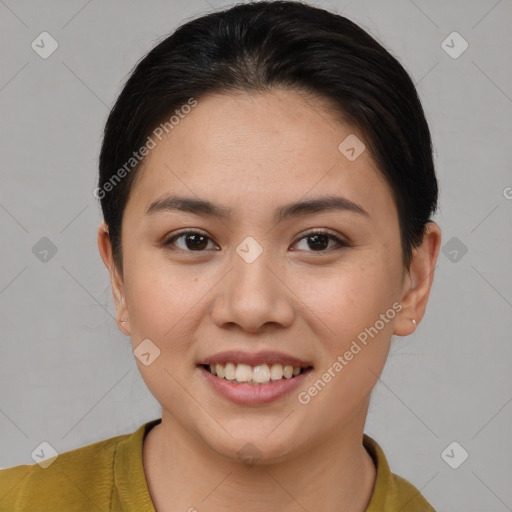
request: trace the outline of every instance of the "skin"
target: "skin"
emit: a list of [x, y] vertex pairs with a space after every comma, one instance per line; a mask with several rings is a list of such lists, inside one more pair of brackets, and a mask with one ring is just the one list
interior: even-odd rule
[[[104, 224], [98, 229], [98, 247], [110, 275], [120, 330], [131, 337], [134, 350], [147, 337], [162, 351], [149, 367], [135, 359], [146, 385], [162, 406], [162, 423], [151, 430], [143, 447], [144, 468], [152, 498], [158, 511], [198, 509], [202, 511], [273, 510], [364, 511], [371, 497], [376, 470], [361, 441], [371, 392], [385, 364], [392, 335], [406, 336], [413, 332], [425, 313], [441, 239], [439, 226], [429, 222], [422, 245], [415, 250], [409, 270], [403, 268], [398, 217], [390, 188], [366, 150], [351, 162], [337, 148], [350, 133], [364, 141], [364, 135], [328, 112], [322, 101], [298, 92], [277, 90], [264, 93], [215, 94], [205, 97], [146, 158], [127, 203], [122, 226], [123, 273], [114, 265], [109, 237]], [[196, 365], [210, 355], [233, 348], [246, 351], [277, 350], [311, 362], [313, 369], [299, 389], [271, 404], [255, 406], [237, 405], [225, 399], [206, 384]], [[298, 402], [297, 393], [308, 389], [347, 349], [360, 332], [372, 325], [395, 303], [402, 303], [402, 309], [306, 406]], [[276, 224], [273, 211], [284, 204], [327, 195], [342, 196], [360, 205], [368, 214], [336, 210], [289, 218]], [[209, 200], [232, 209], [232, 217], [223, 219], [174, 210], [146, 215], [147, 206], [167, 193]], [[201, 252], [193, 249], [183, 237], [167, 248], [163, 243], [183, 227], [198, 230], [208, 237]], [[317, 252], [306, 236], [311, 229], [326, 229], [350, 245], [340, 248], [332, 238], [327, 249]], [[264, 250], [250, 265], [236, 253], [236, 247], [250, 235]], [[256, 465], [246, 466], [236, 454], [248, 441], [256, 446], [261, 456]]]

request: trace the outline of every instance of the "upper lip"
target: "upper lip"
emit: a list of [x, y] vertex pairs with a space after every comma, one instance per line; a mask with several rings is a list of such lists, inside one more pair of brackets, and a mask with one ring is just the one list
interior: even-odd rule
[[299, 367], [306, 368], [312, 365], [311, 363], [283, 353], [275, 351], [262, 351], [254, 353], [250, 353], [238, 350], [231, 350], [214, 354], [203, 359], [200, 365], [208, 365], [219, 364], [224, 365], [230, 362], [236, 364], [244, 364], [254, 366], [265, 364], [269, 365], [273, 364], [290, 365], [294, 367]]

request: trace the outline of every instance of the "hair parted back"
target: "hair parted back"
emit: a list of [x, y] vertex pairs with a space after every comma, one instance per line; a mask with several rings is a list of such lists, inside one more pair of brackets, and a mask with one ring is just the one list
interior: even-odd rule
[[[102, 189], [162, 121], [192, 98], [198, 101], [207, 94], [222, 92], [259, 93], [281, 88], [309, 93], [323, 100], [348, 123], [359, 129], [379, 171], [385, 176], [392, 190], [398, 212], [405, 268], [409, 266], [413, 248], [421, 243], [427, 222], [437, 209], [438, 189], [432, 156], [431, 138], [425, 115], [412, 80], [399, 62], [370, 35], [347, 18], [301, 2], [291, 1], [259, 1], [239, 5], [194, 19], [183, 25], [156, 46], [136, 65], [111, 111], [106, 123], [100, 155], [98, 188]], [[100, 198], [104, 219], [108, 227], [116, 264], [122, 272], [121, 230], [123, 213], [140, 166], [138, 165]]]

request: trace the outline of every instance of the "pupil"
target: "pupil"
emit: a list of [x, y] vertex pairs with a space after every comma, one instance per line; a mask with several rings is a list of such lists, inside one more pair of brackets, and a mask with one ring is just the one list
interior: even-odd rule
[[[189, 249], [204, 249], [207, 244], [205, 235], [195, 234], [189, 234], [186, 238], [186, 244]], [[312, 235], [308, 237], [308, 244], [311, 249], [319, 250], [328, 248], [328, 237], [325, 235]]]
[[[328, 245], [328, 237], [325, 235], [320, 235], [316, 234], [318, 235], [312, 235], [308, 237], [309, 241], [308, 240], [308, 244], [310, 248], [315, 249], [325, 249]], [[313, 240], [313, 244], [309, 243], [309, 242]]]
[[187, 247], [190, 249], [202, 249], [207, 245], [206, 241], [206, 237], [204, 235], [196, 234], [189, 234], [191, 235], [187, 235], [186, 240]]

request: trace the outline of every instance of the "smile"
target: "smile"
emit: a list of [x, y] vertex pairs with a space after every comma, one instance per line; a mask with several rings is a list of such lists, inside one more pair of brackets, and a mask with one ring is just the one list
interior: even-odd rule
[[265, 405], [290, 395], [305, 379], [309, 379], [313, 369], [312, 362], [281, 352], [269, 350], [252, 353], [240, 350], [229, 350], [207, 356], [199, 360], [197, 367], [206, 386], [225, 399], [240, 405], [253, 406]]
[[229, 362], [225, 364], [213, 364], [204, 366], [211, 374], [231, 382], [243, 383], [251, 385], [264, 385], [273, 382], [296, 377], [303, 373], [306, 369], [305, 367], [289, 365], [275, 364], [262, 364], [254, 366], [246, 364]]

